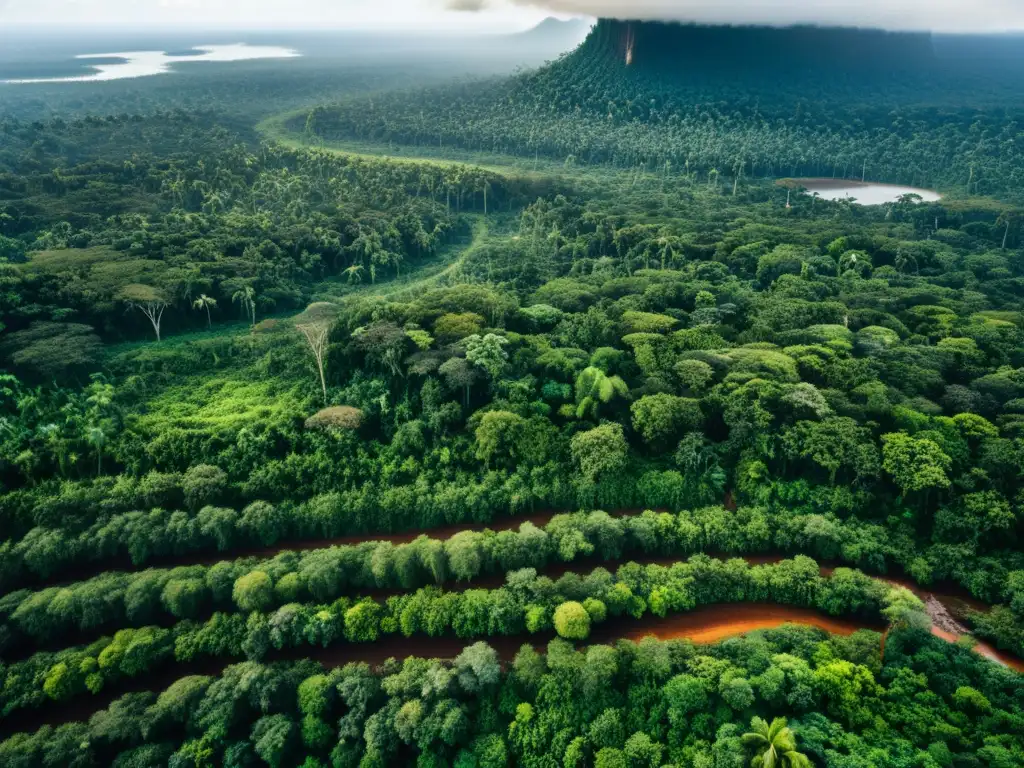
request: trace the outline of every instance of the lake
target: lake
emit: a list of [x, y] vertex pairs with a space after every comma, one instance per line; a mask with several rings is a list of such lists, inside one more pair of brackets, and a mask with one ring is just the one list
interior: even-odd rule
[[219, 63], [265, 59], [295, 58], [302, 55], [295, 50], [278, 46], [260, 46], [240, 44], [197, 46], [190, 50], [169, 53], [162, 51], [137, 51], [113, 53], [80, 54], [75, 59], [86, 63], [91, 72], [75, 76], [9, 79], [2, 82], [13, 84], [96, 82], [151, 76], [170, 72], [175, 64], [207, 62]]
[[787, 181], [804, 188], [811, 194], [816, 193], [823, 199], [836, 201], [851, 198], [857, 203], [863, 205], [879, 205], [897, 201], [902, 195], [916, 194], [921, 196], [924, 202], [935, 202], [941, 199], [941, 194], [931, 190], [891, 184], [851, 181], [839, 179], [808, 179], [792, 179]]

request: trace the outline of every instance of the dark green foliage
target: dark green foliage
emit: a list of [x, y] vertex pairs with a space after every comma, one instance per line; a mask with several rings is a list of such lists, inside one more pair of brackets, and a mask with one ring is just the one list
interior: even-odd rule
[[[45, 755], [66, 760], [83, 748], [91, 760], [126, 766], [155, 766], [173, 750], [172, 763], [200, 753], [217, 765], [249, 751], [271, 765], [320, 765], [333, 758], [421, 765], [440, 760], [478, 766], [533, 765], [553, 756], [562, 764], [579, 765], [584, 759], [607, 765], [713, 764], [713, 755], [747, 764], [756, 750], [744, 748], [752, 716], [770, 719], [785, 711], [796, 747], [816, 765], [844, 766], [870, 759], [892, 764], [910, 754], [923, 764], [970, 765], [974, 755], [988, 754], [1010, 766], [1024, 759], [1020, 730], [1021, 680], [963, 649], [914, 631], [891, 634], [882, 664], [875, 644], [864, 654], [850, 638], [831, 638], [817, 630], [792, 627], [755, 633], [721, 646], [695, 646], [683, 641], [624, 643], [578, 651], [562, 640], [552, 640], [544, 657], [525, 645], [505, 672], [498, 665], [494, 651], [482, 643], [468, 649], [452, 664], [415, 658], [389, 662], [376, 675], [362, 664], [322, 670], [309, 663], [264, 665], [248, 662], [227, 668], [218, 680], [187, 678], [156, 698], [127, 695], [85, 724], [72, 724], [14, 737], [0, 744], [3, 765], [27, 765]], [[600, 663], [611, 675], [595, 689], [589, 676]], [[162, 741], [139, 746], [139, 733], [161, 734]]]
[[314, 108], [293, 121], [327, 139], [358, 139], [430, 148], [440, 145], [533, 159], [542, 155], [566, 163], [649, 171], [694, 185], [731, 189], [720, 176], [737, 178], [800, 176], [859, 179], [937, 186], [970, 194], [995, 194], [1020, 199], [1021, 148], [1014, 141], [1020, 116], [1015, 61], [979, 52], [952, 59], [935, 54], [929, 35], [890, 35], [872, 30], [786, 29], [727, 27], [715, 28], [602, 19], [581, 47], [546, 67], [500, 81], [464, 82], [374, 97], [372, 109], [364, 96]]
[[[128, 116], [0, 122], [0, 349], [7, 367], [0, 384], [0, 728], [36, 715], [44, 723], [133, 689], [87, 721], [15, 736], [0, 745], [3, 766], [558, 766], [739, 768], [762, 752], [746, 734], [783, 717], [770, 739], [823, 767], [968, 768], [1024, 764], [1021, 677], [927, 634], [929, 619], [915, 595], [862, 574], [901, 571], [919, 585], [955, 581], [995, 608], [964, 617], [977, 633], [1024, 654], [1024, 373], [1020, 215], [1009, 203], [1020, 191], [1019, 96], [985, 64], [950, 72], [920, 50], [921, 37], [838, 32], [717, 30], [601, 22], [583, 48], [549, 67], [505, 81], [356, 97], [300, 115], [302, 142], [258, 145], [238, 110], [270, 86], [259, 76], [219, 114], [191, 111]], [[671, 633], [698, 607], [764, 602], [817, 611], [888, 631], [829, 637], [805, 628], [752, 634], [707, 648], [676, 641], [582, 645], [648, 627]], [[818, 199], [775, 177], [800, 173], [936, 184], [947, 199], [927, 205], [906, 197], [876, 208]], [[388, 154], [492, 151], [528, 157], [479, 165], [375, 158], [312, 145], [323, 139], [389, 141]], [[840, 78], [834, 61], [869, 50], [876, 65]], [[382, 643], [409, 656], [372, 669], [338, 660], [379, 657]], [[500, 518], [547, 510], [580, 510], [510, 527]], [[436, 642], [449, 662], [414, 658]], [[183, 677], [160, 694], [155, 674]], [[543, 657], [530, 646], [556, 637]]]

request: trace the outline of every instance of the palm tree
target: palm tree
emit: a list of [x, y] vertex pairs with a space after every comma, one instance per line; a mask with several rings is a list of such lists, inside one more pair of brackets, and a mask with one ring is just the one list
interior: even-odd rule
[[807, 756], [796, 751], [795, 735], [787, 726], [786, 718], [774, 718], [770, 725], [760, 717], [754, 717], [751, 722], [752, 731], [743, 735], [742, 740], [744, 745], [755, 750], [755, 755], [750, 764], [752, 768], [810, 768], [814, 765]]
[[248, 286], [235, 292], [232, 297], [232, 301], [240, 304], [250, 317], [251, 325], [255, 327], [256, 313], [255, 299], [256, 295], [255, 290], [252, 286]]
[[217, 301], [214, 299], [202, 293], [198, 298], [193, 301], [193, 307], [197, 309], [205, 309], [208, 319], [208, 328], [212, 328], [212, 321], [210, 313], [210, 309], [217, 306]]
[[107, 442], [107, 435], [101, 427], [93, 426], [88, 429], [86, 435], [87, 442], [95, 448], [97, 457], [97, 477], [102, 473], [102, 459], [103, 449]]

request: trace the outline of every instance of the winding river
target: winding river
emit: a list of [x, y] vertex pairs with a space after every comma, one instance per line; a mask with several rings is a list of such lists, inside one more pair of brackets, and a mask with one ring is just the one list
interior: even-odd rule
[[[639, 620], [609, 621], [594, 628], [588, 643], [610, 643], [621, 638], [636, 641], [651, 635], [663, 640], [682, 639], [698, 643], [714, 643], [756, 630], [773, 629], [788, 623], [809, 626], [834, 634], [849, 635], [861, 629], [883, 632], [884, 626], [857, 619], [829, 616], [814, 610], [768, 603], [738, 603], [706, 606], [687, 613], [661, 618], [648, 614]], [[20, 711], [0, 720], [0, 738], [13, 732], [34, 730], [45, 724], [55, 725], [85, 719], [128, 692], [162, 690], [181, 677], [195, 674], [216, 675], [239, 659], [206, 659], [197, 662], [175, 663], [91, 696], [37, 710]], [[377, 665], [389, 658], [416, 655], [451, 660], [470, 642], [453, 636], [409, 639], [398, 636], [388, 636], [370, 644], [341, 643], [327, 648], [302, 648], [274, 654], [267, 661], [310, 658], [330, 668], [357, 661]], [[958, 619], [970, 610], [983, 610], [987, 607], [954, 588], [943, 593], [926, 591], [907, 579], [887, 578], [890, 583], [910, 589], [925, 601], [934, 623], [931, 634], [953, 643], [969, 630]], [[371, 541], [409, 542], [423, 534], [424, 530], [387, 535], [373, 534], [285, 544], [248, 553], [232, 552], [231, 557], [250, 555], [271, 556], [284, 550], [307, 550], [339, 544], [355, 544]], [[593, 558], [549, 565], [540, 572], [554, 579], [569, 571], [580, 573], [600, 566], [612, 571], [625, 562], [668, 565], [679, 561], [680, 557], [636, 557], [620, 561], [603, 561]], [[501, 519], [488, 525], [468, 524], [429, 530], [431, 536], [445, 538], [465, 530], [509, 530], [528, 522], [543, 528], [559, 512], [549, 511], [530, 516]], [[507, 663], [524, 643], [542, 647], [551, 637], [543, 635], [483, 637]], [[996, 662], [1024, 674], [1024, 661], [979, 642], [973, 650]], [[466, 583], [445, 585], [445, 589], [495, 588], [504, 584], [504, 574], [490, 574]], [[173, 559], [175, 563], [212, 563], [224, 559], [224, 553]], [[786, 555], [755, 555], [743, 557], [751, 565], [770, 563], [785, 559]], [[401, 590], [351, 590], [356, 593], [382, 599]], [[820, 570], [826, 576], [839, 566], [826, 565]], [[636, 511], [619, 511], [615, 516], [628, 516]], [[727, 559], [729, 554], [709, 553]]]
[[[702, 644], [714, 643], [757, 630], [773, 629], [789, 624], [813, 627], [834, 634], [848, 636], [859, 630], [885, 631], [881, 624], [841, 617], [833, 617], [811, 609], [767, 603], [736, 603], [707, 606], [689, 612], [661, 618], [649, 614], [638, 620], [611, 620], [593, 628], [588, 644], [611, 643], [620, 639], [638, 641], [650, 635], [662, 640], [680, 639]], [[219, 675], [227, 665], [238, 663], [240, 659], [206, 659], [196, 662], [170, 663], [163, 668], [103, 691], [97, 695], [79, 698], [41, 710], [22, 710], [0, 720], [0, 739], [14, 732], [33, 731], [46, 724], [55, 725], [86, 719], [126, 693], [144, 691], [161, 691], [180, 678], [190, 675]], [[327, 648], [303, 647], [270, 654], [266, 661], [312, 659], [330, 668], [356, 661], [378, 666], [389, 658], [401, 658], [411, 655], [451, 660], [473, 641], [450, 636], [412, 639], [391, 635], [369, 644], [340, 643]], [[483, 637], [497, 651], [503, 662], [510, 662], [524, 643], [540, 648], [554, 636], [550, 634]], [[974, 650], [1024, 675], [1024, 662], [979, 643]], [[956, 634], [934, 626], [933, 635], [952, 642], [956, 640]], [[549, 572], [555, 576], [565, 566], [559, 566]], [[766, 562], [767, 558], [751, 558], [756, 562]], [[479, 581], [460, 587], [480, 586]]]
[[[133, 566], [127, 558], [108, 559], [103, 565], [103, 570], [139, 571], [150, 567], [214, 564], [228, 557], [235, 559], [250, 556], [269, 558], [285, 551], [307, 551], [339, 545], [353, 545], [381, 541], [396, 544], [408, 543], [425, 534], [443, 540], [463, 531], [500, 531], [517, 529], [526, 522], [542, 528], [563, 511], [548, 510], [530, 515], [502, 518], [487, 524], [470, 523], [390, 534], [368, 534], [282, 543], [271, 547], [235, 550], [230, 553], [208, 552], [169, 557], [156, 557], [142, 566]], [[909, 579], [869, 574], [910, 590], [923, 600], [933, 621], [933, 634], [951, 642], [970, 632], [964, 621], [971, 611], [986, 611], [988, 606], [972, 598], [962, 588], [948, 586], [939, 591], [925, 590]], [[704, 626], [705, 635], [688, 637], [696, 642], [709, 642], [753, 630], [778, 626], [788, 619], [776, 620], [783, 614], [797, 609], [775, 606], [774, 610], [763, 615], [767, 624], [747, 626], [730, 618], [737, 615], [738, 607], [730, 604], [727, 615], [715, 614], [715, 622]], [[636, 556], [617, 561], [602, 561], [596, 558], [579, 559], [569, 563], [554, 563], [540, 572], [555, 579], [567, 572], [585, 572], [601, 566], [612, 571], [626, 562], [669, 565], [687, 556], [651, 557]], [[978, 640], [974, 650], [994, 661], [1024, 673], [1024, 660]], [[457, 591], [472, 588], [498, 588], [504, 584], [504, 574], [482, 575], [468, 583], [442, 585], [445, 589]], [[751, 565], [772, 563], [795, 556], [791, 554], [761, 554], [742, 556]], [[349, 592], [382, 600], [403, 590], [377, 589], [353, 589]], [[94, 574], [98, 566], [94, 564], [68, 576], [76, 580]], [[853, 567], [842, 563], [822, 564], [822, 574], [827, 575], [837, 567]], [[639, 514], [640, 510], [620, 510], [611, 513], [615, 518]], [[730, 553], [707, 553], [714, 557], [725, 559], [736, 556]], [[706, 607], [701, 613], [703, 622], [711, 617]], [[697, 632], [692, 625], [687, 624], [687, 631]], [[820, 624], [813, 624], [829, 631], [836, 631]], [[670, 620], [682, 621], [692, 614]], [[799, 620], [789, 613], [791, 622]], [[638, 631], [647, 631], [642, 625]]]
[[[713, 643], [756, 630], [773, 629], [788, 624], [811, 626], [834, 634], [849, 635], [861, 629], [870, 629], [881, 632], [884, 627], [850, 619], [831, 617], [813, 610], [768, 603], [738, 603], [707, 606], [687, 613], [661, 618], [648, 614], [639, 620], [609, 621], [595, 627], [587, 644], [612, 643], [619, 639], [638, 641], [649, 635], [663, 640], [674, 639], [690, 640], [696, 643]], [[126, 693], [145, 691], [162, 691], [180, 678], [191, 675], [219, 675], [227, 665], [239, 663], [240, 659], [205, 659], [197, 662], [172, 663], [161, 669], [104, 690], [96, 695], [84, 696], [40, 710], [22, 710], [0, 720], [0, 740], [12, 733], [33, 731], [44, 725], [56, 726], [64, 723], [85, 720]], [[340, 643], [327, 648], [305, 647], [271, 654], [265, 661], [311, 659], [331, 668], [354, 662], [364, 662], [376, 666], [391, 658], [401, 658], [412, 655], [451, 660], [473, 641], [452, 636], [410, 639], [392, 635], [371, 643]], [[503, 662], [511, 662], [524, 643], [542, 649], [554, 635], [541, 633], [536, 635], [498, 636], [482, 638], [495, 649]]]

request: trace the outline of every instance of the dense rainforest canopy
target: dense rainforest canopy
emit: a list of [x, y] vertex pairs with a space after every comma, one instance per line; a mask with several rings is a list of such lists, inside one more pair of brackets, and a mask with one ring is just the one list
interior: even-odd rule
[[[288, 113], [318, 96], [258, 74], [236, 93], [211, 81], [213, 101], [115, 89], [76, 114], [0, 122], [0, 757], [3, 766], [558, 766], [722, 768], [749, 766], [1008, 768], [1024, 764], [1024, 675], [973, 650], [974, 637], [1024, 657], [1024, 247], [1016, 201], [1022, 167], [1011, 84], [986, 77], [993, 61], [952, 69], [925, 38], [828, 31], [714, 30], [601, 22], [581, 48], [547, 67], [500, 80], [394, 91], [395, 81], [345, 88], [343, 101]], [[933, 184], [946, 195], [937, 203], [906, 195], [878, 207], [820, 199], [784, 177], [805, 173]], [[786, 79], [772, 82], [740, 57], [728, 78], [704, 64], [740, 33], [753, 60], [782, 43], [794, 49]], [[832, 48], [879, 57], [855, 77], [812, 63]], [[665, 54], [679, 40], [696, 41], [681, 58]], [[970, 107], [953, 103], [976, 82]]]
[[366, 98], [350, 97], [337, 104], [318, 107], [293, 123], [325, 138], [359, 138], [420, 146], [454, 146], [474, 150], [685, 175], [706, 180], [709, 173], [743, 177], [826, 176], [933, 186], [958, 194], [988, 194], [1019, 201], [1023, 170], [1017, 60], [981, 56], [979, 44], [958, 56], [951, 41], [940, 48], [926, 35], [900, 35], [854, 30], [708, 28], [602, 20], [584, 44], [552, 65], [505, 80], [451, 84]]

